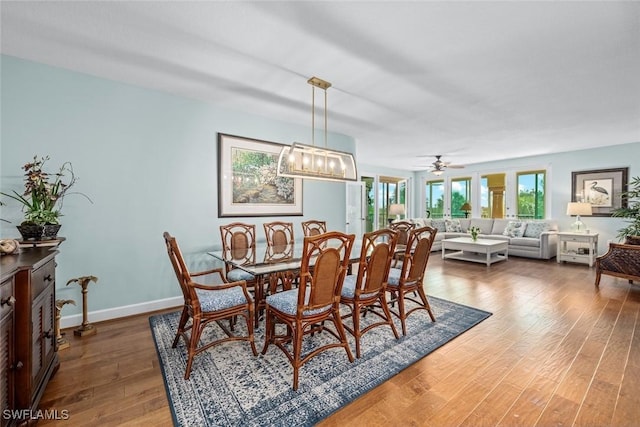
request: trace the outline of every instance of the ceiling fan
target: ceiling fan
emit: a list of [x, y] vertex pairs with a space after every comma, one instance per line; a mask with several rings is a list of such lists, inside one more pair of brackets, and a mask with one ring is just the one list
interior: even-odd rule
[[436, 175], [440, 175], [448, 168], [464, 168], [464, 166], [460, 165], [451, 164], [450, 162], [445, 162], [441, 160], [442, 155], [435, 155], [436, 160], [432, 163], [432, 167], [431, 172], [435, 174]]

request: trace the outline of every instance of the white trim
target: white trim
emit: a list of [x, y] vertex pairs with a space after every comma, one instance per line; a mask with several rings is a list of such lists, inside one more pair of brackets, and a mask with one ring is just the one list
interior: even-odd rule
[[[182, 306], [184, 299], [181, 297], [174, 297], [165, 299], [152, 301], [107, 309], [89, 312], [87, 317], [90, 323], [103, 321], [160, 310], [169, 308]], [[83, 320], [83, 315], [81, 313], [73, 315], [63, 316], [60, 320], [60, 328], [64, 329], [81, 325]]]

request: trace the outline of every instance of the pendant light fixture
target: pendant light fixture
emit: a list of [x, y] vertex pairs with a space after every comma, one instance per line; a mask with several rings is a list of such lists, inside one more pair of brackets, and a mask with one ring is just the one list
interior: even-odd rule
[[[312, 87], [312, 119], [311, 128], [312, 134], [310, 146], [296, 142], [289, 146], [283, 146], [278, 159], [277, 176], [342, 182], [347, 181], [357, 181], [357, 171], [354, 157], [351, 153], [329, 149], [327, 145], [328, 134], [327, 123], [327, 90], [332, 84], [317, 77], [312, 77], [307, 81]], [[324, 91], [324, 147], [318, 147], [315, 143], [315, 91], [317, 87]]]

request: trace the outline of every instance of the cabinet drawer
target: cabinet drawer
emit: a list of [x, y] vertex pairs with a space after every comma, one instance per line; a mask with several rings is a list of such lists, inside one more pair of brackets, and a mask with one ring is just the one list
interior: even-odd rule
[[562, 254], [561, 256], [561, 260], [564, 261], [580, 263], [588, 263], [588, 258], [587, 256], [583, 256], [570, 254]]
[[34, 300], [49, 286], [54, 285], [55, 279], [55, 262], [52, 260], [46, 264], [36, 270], [32, 272], [31, 281], [32, 279], [32, 299]]
[[[14, 292], [13, 277], [9, 278], [11, 279], [6, 280], [0, 284], [0, 301], [7, 301], [11, 297], [15, 297]], [[3, 304], [0, 308], [0, 318], [2, 318], [8, 313], [12, 310], [12, 305], [7, 304]]]
[[571, 242], [587, 242], [587, 243], [591, 241], [589, 237], [585, 236], [563, 236], [562, 239], [562, 241]]

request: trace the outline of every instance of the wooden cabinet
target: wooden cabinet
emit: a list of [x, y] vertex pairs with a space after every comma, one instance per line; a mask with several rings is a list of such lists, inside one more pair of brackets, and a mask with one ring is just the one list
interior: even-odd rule
[[[14, 368], [13, 364], [15, 360], [14, 355], [14, 311], [13, 307], [15, 303], [14, 288], [14, 278], [10, 277], [0, 283], [0, 389], [0, 404], [2, 409], [9, 408], [14, 408]], [[4, 427], [9, 424], [10, 418], [3, 416], [0, 412], [0, 426]]]
[[[35, 411], [50, 378], [59, 366], [56, 344], [55, 329], [55, 256], [58, 252], [49, 248], [23, 249], [18, 255], [5, 255], [1, 259], [3, 289], [12, 285], [15, 299], [11, 313], [12, 320], [8, 314], [5, 321], [5, 304], [2, 309], [3, 316], [2, 331], [2, 384], [7, 389], [2, 391], [2, 409], [26, 410]], [[2, 425], [31, 421], [23, 419], [2, 420]]]

